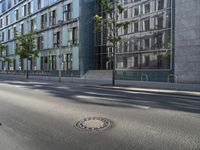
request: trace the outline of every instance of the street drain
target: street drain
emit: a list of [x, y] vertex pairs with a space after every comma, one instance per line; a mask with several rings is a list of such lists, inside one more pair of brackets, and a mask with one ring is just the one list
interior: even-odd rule
[[107, 129], [111, 127], [112, 126], [112, 122], [108, 119], [99, 117], [88, 117], [90, 118], [86, 118], [81, 120], [77, 122], [76, 122], [74, 126], [79, 129], [87, 131], [102, 131]]
[[0, 123], [0, 126], [2, 126], [2, 123]]

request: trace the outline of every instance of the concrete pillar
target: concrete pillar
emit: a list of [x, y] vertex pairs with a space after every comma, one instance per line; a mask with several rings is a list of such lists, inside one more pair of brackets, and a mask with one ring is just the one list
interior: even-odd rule
[[175, 16], [175, 68], [175, 73], [178, 77], [178, 82], [187, 83], [200, 83], [200, 0], [175, 0], [175, 11], [176, 9]]

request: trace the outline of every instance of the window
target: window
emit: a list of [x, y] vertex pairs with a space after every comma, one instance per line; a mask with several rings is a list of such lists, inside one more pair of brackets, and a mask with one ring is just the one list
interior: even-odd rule
[[7, 33], [8, 37], [8, 40], [12, 39], [11, 38], [10, 34], [10, 30], [9, 28]]
[[51, 57], [50, 55], [51, 61], [51, 63], [50, 66], [51, 64], [50, 69], [52, 70], [56, 70], [56, 55], [52, 55]]
[[17, 0], [14, 0], [14, 5], [16, 5], [17, 4]]
[[134, 32], [138, 32], [139, 31], [138, 28], [139, 27], [138, 22], [135, 22], [134, 25]]
[[50, 19], [49, 23], [50, 21], [50, 25], [55, 25], [56, 23], [56, 10], [52, 10], [54, 11], [51, 11], [49, 15], [49, 21]]
[[144, 21], [144, 31], [146, 31], [150, 30], [150, 20], [148, 19]]
[[16, 37], [17, 31], [15, 26], [13, 29], [14, 37]]
[[138, 41], [136, 39], [134, 42], [134, 51], [138, 51]]
[[157, 33], [155, 40], [156, 40], [156, 48], [157, 48], [161, 49], [163, 46], [163, 34], [161, 33]]
[[129, 40], [129, 45], [128, 43], [129, 48], [129, 52], [132, 52], [133, 50], [133, 41], [131, 40]]
[[54, 33], [53, 37], [53, 41], [54, 47], [59, 47], [60, 45], [60, 32], [59, 31], [55, 33]]
[[77, 44], [78, 42], [78, 34], [77, 36], [78, 32], [77, 27], [73, 27], [72, 32], [72, 44]]
[[9, 54], [9, 49], [6, 49], [6, 56], [10, 55]]
[[5, 0], [3, 1], [2, 2], [2, 12], [1, 10], [2, 13], [6, 11], [6, 0]]
[[24, 59], [20, 58], [19, 59], [19, 70], [24, 70]]
[[123, 68], [127, 68], [127, 57], [123, 57]]
[[31, 8], [32, 3], [30, 1], [28, 4], [28, 14], [31, 14], [32, 12], [32, 6]]
[[1, 35], [2, 35], [1, 38], [3, 42], [4, 40], [4, 33], [3, 31]]
[[27, 6], [25, 4], [23, 7], [23, 16], [26, 16], [27, 14]]
[[11, 0], [7, 0], [8, 8], [9, 10], [11, 8], [12, 4], [11, 5]]
[[38, 2], [37, 1], [38, 7], [38, 9], [40, 9], [44, 7], [45, 5], [46, 0], [37, 0]]
[[138, 56], [134, 56], [134, 67], [137, 68], [138, 66]]
[[41, 9], [41, 0], [38, 0], [38, 9]]
[[160, 10], [164, 8], [164, 0], [158, 0], [158, 10]]
[[72, 4], [70, 3], [66, 5], [63, 7], [63, 18], [64, 16], [63, 20], [66, 21], [71, 19], [72, 17]]
[[17, 10], [19, 9], [15, 10], [14, 14], [15, 12], [15, 16], [16, 22], [19, 18], [19, 10]]
[[157, 24], [158, 22], [157, 27], [158, 29], [162, 29], [163, 27], [163, 16], [161, 16], [157, 18]]
[[150, 12], [150, 3], [146, 4], [144, 6], [144, 12], [145, 14]]
[[[117, 52], [117, 53], [121, 53], [122, 49], [122, 41], [120, 41], [118, 45]], [[112, 47], [111, 50], [112, 52]]]
[[41, 29], [43, 29], [47, 27], [47, 14], [43, 14], [41, 17]]
[[144, 64], [145, 66], [149, 66], [150, 62], [150, 56], [144, 56], [145, 60]]
[[6, 17], [6, 26], [9, 25], [10, 21], [10, 16], [8, 14]]
[[24, 32], [24, 24], [21, 24], [21, 34], [25, 33]]
[[128, 34], [128, 28], [124, 28], [124, 35]]
[[64, 66], [64, 70], [72, 70], [72, 54], [70, 53], [66, 54], [65, 54], [63, 58]]
[[31, 31], [34, 31], [34, 21], [36, 20], [32, 19], [30, 22]]
[[135, 8], [134, 9], [134, 16], [138, 16], [139, 14], [139, 7]]
[[37, 41], [37, 49], [40, 50], [44, 48], [44, 39], [42, 35], [40, 36], [38, 36]]
[[44, 47], [44, 37], [42, 35], [40, 38], [41, 45], [41, 49], [45, 48]]
[[157, 56], [157, 67], [160, 68], [163, 66], [163, 56], [159, 54]]
[[41, 70], [44, 70], [42, 71], [47, 70], [48, 70], [49, 66], [48, 68], [48, 57], [46, 56], [42, 56], [41, 59]]
[[149, 49], [150, 45], [150, 39], [149, 38], [144, 40], [144, 45], [145, 49]]
[[68, 29], [68, 37], [69, 35], [68, 40], [68, 44], [70, 45], [79, 43], [78, 42], [78, 30], [77, 23], [72, 23], [67, 26], [69, 26]]
[[126, 41], [124, 41], [124, 52], [127, 52], [128, 50], [128, 42]]
[[124, 10], [124, 17], [125, 19], [128, 18], [128, 9]]
[[4, 27], [3, 26], [3, 19], [1, 17], [0, 22], [0, 28]]

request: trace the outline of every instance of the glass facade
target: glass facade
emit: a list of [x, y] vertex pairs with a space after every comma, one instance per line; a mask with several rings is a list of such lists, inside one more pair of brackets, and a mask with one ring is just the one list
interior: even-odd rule
[[[115, 66], [116, 70], [116, 75], [118, 79], [144, 80], [142, 79], [153, 81], [167, 81], [169, 76], [174, 73], [174, 41], [174, 29], [173, 18], [172, 0], [120, 0], [118, 1], [124, 9], [122, 13], [117, 15], [117, 20], [119, 23], [129, 21], [128, 28], [118, 28], [117, 35], [121, 37], [121, 41], [117, 43], [116, 54], [115, 56], [116, 60]], [[96, 67], [97, 70], [109, 70], [113, 68], [113, 50], [112, 46], [107, 41], [107, 35], [112, 35], [113, 33], [106, 30], [102, 28], [101, 32], [96, 33], [95, 37]], [[96, 0], [96, 9], [99, 14], [105, 18], [109, 18], [110, 15], [106, 16], [103, 12], [101, 5], [101, 0]]]
[[172, 31], [171, 24], [171, 9], [170, 0], [141, 0], [136, 2], [132, 1], [127, 2], [121, 1], [125, 7], [125, 11], [119, 16], [119, 21], [130, 21], [128, 29], [124, 30], [124, 29], [119, 30], [118, 33], [122, 37], [122, 41], [118, 45], [116, 56], [117, 61], [116, 62], [116, 68], [119, 69], [171, 69], [171, 60], [172, 48], [171, 35]]

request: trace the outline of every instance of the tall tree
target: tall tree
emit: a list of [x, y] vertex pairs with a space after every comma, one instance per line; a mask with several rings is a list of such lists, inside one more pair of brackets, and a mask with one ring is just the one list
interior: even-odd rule
[[17, 35], [16, 33], [16, 37], [15, 35], [17, 42], [18, 40], [18, 43], [16, 47], [16, 54], [19, 55], [20, 59], [22, 60], [26, 59], [27, 63], [25, 64], [27, 64], [26, 69], [26, 76], [28, 80], [28, 61], [33, 59], [34, 58], [38, 57], [39, 50], [36, 49], [36, 43], [35, 45], [36, 37], [36, 33], [32, 31], [31, 31], [26, 34], [22, 35]]
[[[102, 10], [103, 14], [102, 16], [98, 14], [97, 13], [94, 17], [96, 24], [96, 26], [95, 31], [100, 32], [98, 31], [102, 31], [102, 29], [106, 29], [107, 31], [107, 43], [111, 45], [113, 50], [112, 53], [113, 70], [112, 85], [115, 85], [115, 76], [116, 58], [116, 51], [118, 43], [121, 42], [122, 39], [121, 38], [118, 34], [118, 30], [122, 28], [127, 30], [129, 23], [128, 21], [120, 21], [118, 20], [120, 13], [121, 15], [124, 11], [123, 5], [118, 1], [120, 0], [100, 0], [100, 6]], [[105, 16], [107, 17], [104, 17]]]

